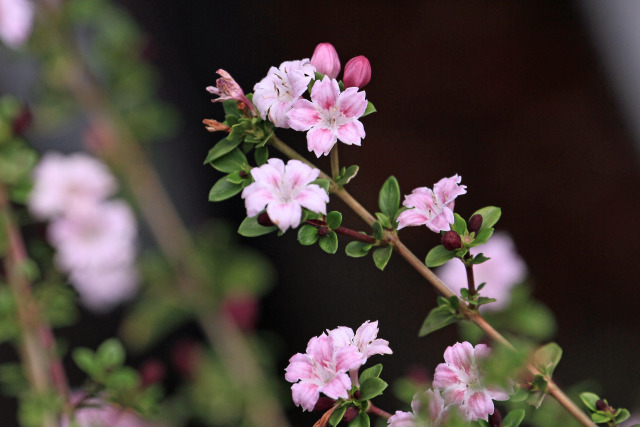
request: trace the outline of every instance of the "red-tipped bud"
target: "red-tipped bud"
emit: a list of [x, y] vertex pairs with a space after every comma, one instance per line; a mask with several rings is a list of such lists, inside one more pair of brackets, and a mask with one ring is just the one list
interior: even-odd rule
[[470, 233], [473, 232], [477, 233], [480, 229], [482, 225], [483, 219], [481, 215], [479, 214], [474, 214], [469, 220], [467, 228]]
[[601, 411], [604, 411], [608, 409], [608, 406], [606, 402], [605, 402], [601, 399], [599, 399], [596, 403], [596, 408]]
[[329, 43], [319, 43], [316, 47], [310, 61], [317, 71], [333, 79], [335, 79], [339, 73], [341, 66], [337, 52], [333, 45]]
[[371, 66], [369, 60], [364, 56], [360, 55], [349, 60], [344, 68], [344, 72], [343, 81], [345, 88], [352, 87], [362, 88], [370, 82], [371, 78]]
[[345, 422], [349, 422], [353, 420], [358, 414], [358, 409], [354, 407], [348, 407], [343, 417], [343, 421]]
[[448, 250], [453, 250], [458, 249], [462, 247], [462, 242], [460, 237], [457, 232], [451, 230], [444, 233], [441, 239], [442, 245]]
[[257, 218], [258, 225], [259, 224], [263, 226], [268, 227], [275, 225], [271, 220], [266, 212], [262, 212], [264, 213], [259, 214]]
[[490, 427], [502, 427], [503, 423], [502, 417], [498, 409], [499, 408], [495, 408], [493, 414], [489, 415], [488, 419]]

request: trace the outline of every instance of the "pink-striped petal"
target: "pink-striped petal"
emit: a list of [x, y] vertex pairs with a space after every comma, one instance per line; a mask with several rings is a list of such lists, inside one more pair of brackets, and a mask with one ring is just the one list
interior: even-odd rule
[[343, 91], [339, 96], [340, 111], [348, 118], [358, 118], [364, 114], [368, 103], [366, 99], [366, 95], [364, 91], [360, 92], [354, 86]]
[[300, 383], [293, 384], [291, 388], [292, 390], [292, 397], [295, 404], [302, 407], [305, 411], [312, 411], [319, 397], [319, 386], [315, 384], [308, 382], [298, 382]]
[[322, 128], [314, 127], [307, 134], [308, 151], [313, 151], [317, 157], [323, 155], [328, 155], [332, 147], [337, 141], [336, 135], [331, 130]]
[[292, 129], [299, 131], [306, 131], [320, 122], [322, 119], [314, 104], [305, 99], [301, 99], [293, 103], [292, 108], [288, 113], [289, 125]]
[[302, 213], [300, 205], [295, 203], [282, 203], [272, 202], [267, 207], [267, 213], [272, 222], [277, 225], [280, 230], [284, 232], [289, 228], [295, 228], [299, 225]]
[[322, 81], [316, 81], [311, 91], [311, 97], [314, 103], [318, 104], [323, 110], [329, 110], [334, 107], [338, 99], [340, 92], [339, 86], [337, 80], [325, 76]]
[[259, 184], [253, 183], [245, 188], [241, 194], [241, 198], [245, 199], [245, 205], [248, 217], [254, 217], [264, 210], [267, 205], [275, 201], [275, 199], [272, 192], [265, 188], [262, 188]]
[[337, 138], [344, 143], [348, 145], [352, 145], [361, 146], [361, 139], [365, 137], [366, 135], [363, 124], [357, 120], [353, 120], [338, 127], [337, 132]]
[[313, 212], [320, 213], [326, 215], [326, 205], [329, 201], [329, 197], [324, 189], [315, 184], [310, 184], [303, 190], [299, 192], [295, 199], [295, 201], [305, 208]]
[[301, 188], [318, 178], [320, 172], [318, 169], [312, 168], [298, 160], [290, 160], [287, 164], [285, 173], [284, 174], [284, 180], [292, 184], [292, 188]]
[[485, 393], [481, 392], [476, 392], [469, 398], [466, 404], [466, 416], [469, 421], [475, 421], [479, 419], [484, 419], [486, 422], [488, 419], [488, 415], [493, 414], [494, 410], [494, 406], [493, 402]]
[[340, 398], [347, 399], [348, 397], [348, 391], [351, 387], [351, 381], [348, 375], [344, 373], [338, 373], [329, 383], [322, 387], [321, 391], [327, 396], [331, 398], [336, 399]]

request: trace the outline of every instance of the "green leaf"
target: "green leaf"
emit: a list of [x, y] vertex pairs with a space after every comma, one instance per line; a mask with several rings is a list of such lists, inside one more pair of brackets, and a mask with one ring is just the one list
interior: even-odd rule
[[238, 229], [238, 234], [239, 234], [245, 237], [256, 237], [264, 235], [272, 232], [277, 230], [277, 226], [268, 226], [268, 227], [260, 225], [257, 221], [258, 216], [253, 217], [248, 217], [243, 220]]
[[373, 255], [373, 259], [376, 267], [383, 271], [391, 257], [393, 251], [393, 247], [389, 244], [388, 246], [374, 250]]
[[518, 427], [524, 419], [525, 415], [525, 409], [517, 409], [508, 413], [506, 417], [503, 420], [502, 427]]
[[74, 349], [72, 353], [72, 357], [77, 366], [83, 371], [91, 376], [95, 372], [97, 367], [96, 365], [94, 352], [88, 348], [84, 347], [79, 347]]
[[557, 344], [552, 342], [538, 349], [534, 354], [534, 364], [541, 372], [544, 375], [550, 379], [552, 376], [555, 368], [559, 362], [562, 356], [562, 348]]
[[383, 229], [381, 224], [377, 221], [372, 225], [373, 235], [377, 240], [381, 240], [383, 237]]
[[419, 331], [419, 336], [422, 337], [437, 330], [441, 329], [458, 321], [459, 319], [459, 315], [452, 313], [450, 307], [446, 306], [440, 306], [431, 310], [431, 311], [425, 319]]
[[360, 412], [348, 425], [348, 427], [370, 427], [370, 420], [368, 414], [365, 412]]
[[501, 210], [499, 207], [491, 206], [487, 206], [476, 211], [473, 215], [477, 214], [481, 215], [483, 219], [479, 232], [487, 228], [493, 227], [497, 223], [501, 216]]
[[223, 101], [223, 107], [225, 116], [226, 115], [239, 116], [237, 117], [241, 116], [241, 112], [238, 108], [237, 101], [232, 99], [227, 100]]
[[439, 266], [454, 258], [455, 254], [455, 251], [450, 251], [446, 249], [443, 245], [438, 245], [430, 250], [425, 260], [425, 263], [427, 267], [431, 268]]
[[336, 182], [339, 186], [343, 186], [350, 182], [357, 174], [359, 170], [359, 166], [355, 165], [352, 165], [345, 169], [344, 173], [342, 173], [337, 177]]
[[367, 106], [365, 110], [365, 111], [361, 117], [363, 117], [375, 112], [377, 112], [376, 108], [374, 106], [371, 102], [368, 102]]
[[379, 377], [381, 373], [383, 368], [382, 364], [377, 364], [365, 370], [361, 373], [359, 377], [359, 381], [361, 384], [366, 380], [369, 378]]
[[481, 253], [479, 253], [479, 254], [473, 257], [470, 261], [471, 264], [481, 264], [491, 259], [491, 258], [486, 257]]
[[238, 170], [227, 175], [227, 180], [230, 182], [234, 184], [241, 184], [244, 182], [245, 178], [242, 177], [242, 171]]
[[326, 179], [317, 179], [313, 181], [309, 184], [315, 184], [319, 186], [324, 189], [327, 193], [329, 193], [330, 185], [330, 181]]
[[377, 377], [370, 377], [361, 383], [360, 391], [361, 393], [359, 400], [364, 401], [372, 399], [382, 394], [384, 390], [388, 387], [388, 384], [383, 380]]
[[594, 422], [598, 424], [601, 423], [606, 423], [610, 421], [612, 417], [610, 414], [603, 414], [599, 412], [591, 413], [591, 417]]
[[627, 409], [623, 408], [620, 408], [617, 416], [615, 416], [615, 420], [616, 424], [618, 424], [626, 420], [630, 417], [630, 413]]
[[334, 427], [336, 427], [342, 419], [347, 409], [346, 405], [340, 407], [336, 408], [333, 413], [329, 419], [329, 424]]
[[488, 297], [482, 297], [482, 296], [477, 299], [476, 304], [478, 306], [484, 305], [490, 303], [497, 301], [496, 299]]
[[308, 224], [304, 224], [298, 231], [297, 238], [301, 245], [312, 245], [316, 243], [319, 239], [318, 232], [318, 228]]
[[472, 247], [478, 246], [483, 244], [487, 242], [493, 234], [494, 230], [494, 229], [490, 227], [488, 228], [481, 228], [481, 229], [475, 237], [474, 240], [469, 246]]
[[212, 161], [211, 164], [214, 168], [224, 173], [230, 173], [242, 170], [245, 165], [247, 165], [247, 159], [246, 157], [239, 148], [234, 148], [233, 150], [226, 154]]
[[116, 339], [112, 338], [103, 342], [96, 351], [96, 359], [103, 368], [108, 368], [121, 366], [125, 360], [125, 351], [123, 345]]
[[333, 231], [331, 231], [325, 235], [321, 236], [319, 240], [319, 245], [321, 249], [330, 254], [336, 254], [338, 247], [338, 241], [337, 234]]
[[234, 196], [239, 193], [242, 189], [242, 185], [233, 183], [228, 180], [226, 175], [217, 181], [212, 188], [209, 194], [209, 201], [215, 202], [225, 200], [230, 198]]
[[254, 153], [254, 158], [256, 162], [257, 166], [261, 166], [267, 163], [269, 154], [268, 149], [268, 147], [264, 146], [256, 148], [256, 149]]
[[390, 218], [394, 218], [400, 204], [401, 195], [399, 185], [397, 180], [394, 176], [390, 176], [385, 182], [382, 187], [379, 194], [379, 205], [381, 212], [385, 214]]
[[600, 397], [594, 393], [590, 392], [584, 392], [579, 394], [580, 398], [587, 408], [593, 412], [595, 412], [598, 410], [596, 404], [597, 401], [600, 400]]
[[379, 222], [383, 228], [387, 229], [391, 229], [392, 227], [391, 222], [388, 216], [380, 212], [376, 212], [375, 214]]
[[233, 150], [238, 146], [241, 141], [231, 141], [228, 137], [221, 140], [211, 149], [209, 151], [204, 163], [205, 164], [209, 163], [225, 155]]
[[373, 246], [370, 244], [358, 241], [353, 241], [346, 245], [345, 251], [348, 256], [356, 258], [363, 257], [367, 255]]
[[342, 215], [340, 212], [336, 211], [332, 211], [327, 214], [326, 219], [326, 223], [328, 228], [332, 230], [336, 229], [341, 225], [342, 221]]
[[465, 220], [458, 214], [454, 212], [454, 223], [451, 227], [451, 229], [457, 233], [462, 236], [467, 229], [467, 225]]

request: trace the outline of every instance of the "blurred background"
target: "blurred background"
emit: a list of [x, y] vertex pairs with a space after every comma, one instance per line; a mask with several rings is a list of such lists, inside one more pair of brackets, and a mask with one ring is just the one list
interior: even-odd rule
[[[374, 211], [380, 186], [391, 173], [398, 179], [403, 195], [458, 172], [469, 192], [456, 201], [456, 211], [465, 217], [487, 204], [501, 206], [503, 214], [497, 229], [509, 231], [528, 266], [536, 298], [548, 305], [557, 317], [556, 340], [565, 351], [555, 376], [562, 387], [590, 378], [598, 382], [612, 405], [633, 408], [640, 407], [640, 366], [637, 362], [640, 295], [635, 272], [640, 245], [637, 228], [640, 211], [640, 151], [639, 86], [640, 38], [623, 30], [636, 31], [640, 11], [619, 9], [631, 4], [623, 1], [528, 1], [391, 3], [378, 1], [313, 2], [304, 4], [284, 0], [243, 2], [118, 0], [142, 26], [149, 47], [144, 52], [161, 74], [161, 97], [176, 106], [183, 123], [174, 138], [153, 145], [152, 156], [179, 211], [188, 225], [196, 227], [215, 217], [238, 227], [245, 212], [240, 198], [214, 204], [207, 202], [208, 190], [222, 174], [201, 164], [218, 137], [203, 130], [202, 118], [223, 119], [222, 107], [212, 103], [204, 87], [214, 84], [218, 68], [226, 69], [247, 92], [273, 67], [284, 61], [310, 57], [317, 42], [330, 42], [337, 48], [342, 64], [355, 55], [367, 55], [372, 65], [372, 81], [364, 90], [379, 112], [363, 119], [367, 135], [360, 148], [340, 145], [341, 164], [362, 167], [348, 190], [367, 207]], [[432, 373], [447, 346], [458, 340], [454, 327], [418, 339], [418, 327], [434, 304], [436, 292], [400, 258], [394, 255], [384, 273], [377, 270], [370, 258], [348, 259], [341, 250], [333, 257], [314, 247], [299, 247], [294, 231], [280, 237], [274, 235], [241, 241], [262, 251], [277, 268], [276, 286], [261, 302], [258, 329], [270, 338], [281, 374], [290, 356], [305, 349], [308, 338], [340, 325], [356, 328], [366, 320], [380, 320], [380, 337], [388, 340], [395, 355], [374, 359], [385, 366], [384, 378], [391, 381], [417, 367]], [[69, 341], [91, 346], [101, 341], [96, 335], [117, 333], [120, 310], [110, 316], [87, 316], [77, 330], [63, 331]], [[440, 239], [425, 228], [403, 230], [401, 237], [420, 259]], [[16, 79], [16, 58], [5, 51], [0, 58], [13, 71], [0, 76], [2, 93], [17, 88], [28, 98], [29, 86]], [[367, 227], [338, 201], [331, 203], [344, 214], [344, 225], [363, 230]], [[285, 131], [278, 135], [299, 151], [306, 153], [304, 135]], [[297, 408], [290, 410], [293, 425], [308, 425], [311, 418]], [[390, 412], [401, 408], [391, 393], [386, 393], [380, 406]], [[328, 171], [328, 157], [317, 162]], [[52, 141], [40, 138], [39, 150]], [[198, 335], [188, 328], [179, 333]]]

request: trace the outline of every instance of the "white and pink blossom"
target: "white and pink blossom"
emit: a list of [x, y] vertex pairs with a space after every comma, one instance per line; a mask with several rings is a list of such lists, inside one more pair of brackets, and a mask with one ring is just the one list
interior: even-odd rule
[[308, 131], [307, 136], [308, 149], [315, 153], [317, 157], [328, 154], [335, 143], [339, 140], [348, 145], [361, 145], [361, 139], [366, 136], [363, 125], [358, 119], [365, 113], [367, 102], [365, 92], [359, 92], [357, 88], [347, 88], [344, 92], [340, 92], [339, 84], [336, 80], [325, 76], [322, 81], [316, 81], [311, 91], [311, 101], [300, 99], [293, 103], [293, 108], [288, 114], [290, 127], [299, 131]]
[[324, 333], [320, 336], [311, 338], [307, 346], [305, 354], [299, 353], [290, 358], [289, 363], [286, 369], [285, 380], [294, 383], [291, 388], [294, 403], [309, 412], [313, 409], [321, 393], [332, 399], [348, 398], [348, 392], [351, 388], [352, 384], [347, 372], [361, 366], [366, 360], [365, 356], [354, 346], [337, 347], [332, 337]]
[[286, 166], [282, 160], [275, 158], [270, 158], [267, 164], [251, 169], [251, 175], [255, 181], [244, 189], [241, 196], [245, 201], [248, 217], [254, 217], [265, 209], [271, 221], [279, 227], [283, 232], [290, 228], [298, 227], [302, 214], [302, 207], [317, 213], [326, 214], [326, 204], [330, 201], [326, 191], [316, 184], [311, 184], [319, 175], [320, 171], [309, 166], [297, 160], [289, 160]]
[[[416, 394], [411, 402], [412, 412], [397, 411], [388, 421], [390, 427], [438, 427], [446, 424], [448, 412], [450, 405], [445, 405], [445, 401], [438, 390], [427, 389], [422, 396]], [[424, 400], [427, 402], [428, 413], [426, 415], [422, 409]]]
[[490, 350], [485, 344], [479, 344], [474, 347], [468, 342], [454, 344], [446, 349], [444, 355], [445, 363], [439, 364], [436, 368], [434, 376], [433, 387], [439, 389], [446, 403], [457, 405], [465, 418], [469, 421], [475, 421], [479, 419], [488, 420], [488, 416], [494, 413], [494, 405], [493, 400], [509, 400], [509, 395], [506, 391], [494, 386], [487, 386], [484, 381], [484, 373], [480, 365], [481, 361], [489, 356]]
[[69, 422], [68, 416], [64, 416], [61, 421], [61, 426], [64, 427], [76, 426], [81, 427], [149, 427], [158, 426], [160, 425], [145, 421], [132, 411], [122, 408], [98, 398], [88, 398], [82, 393], [74, 393], [72, 396], [72, 403], [76, 405], [83, 403], [80, 407], [75, 410], [73, 424]]
[[393, 353], [389, 346], [389, 342], [387, 340], [376, 338], [379, 331], [378, 321], [371, 322], [366, 320], [357, 330], [355, 334], [351, 328], [342, 326], [327, 332], [334, 340], [336, 347], [340, 348], [351, 345], [356, 347], [360, 353], [364, 355], [366, 359], [376, 354], [391, 354]]
[[[516, 251], [515, 244], [507, 232], [495, 232], [487, 243], [469, 249], [472, 255], [482, 254], [491, 259], [483, 263], [474, 266], [474, 276], [476, 283], [486, 283], [481, 292], [485, 296], [496, 299], [495, 302], [481, 306], [481, 310], [499, 310], [505, 308], [510, 301], [512, 288], [526, 279], [527, 271], [526, 264]], [[451, 289], [455, 292], [467, 287], [467, 279], [465, 267], [459, 260], [453, 259], [436, 270], [436, 274]]]
[[466, 185], [460, 185], [461, 177], [457, 175], [447, 178], [443, 178], [435, 184], [433, 190], [426, 187], [415, 188], [410, 195], [406, 195], [403, 203], [408, 209], [401, 213], [398, 217], [398, 229], [410, 226], [426, 225], [431, 230], [435, 232], [445, 231], [449, 231], [451, 225], [454, 221], [454, 216], [453, 211], [456, 197], [466, 193]]
[[253, 103], [257, 109], [262, 119], [269, 119], [276, 127], [289, 128], [289, 120], [287, 114], [291, 108], [293, 103], [299, 99], [307, 89], [309, 83], [314, 76], [315, 68], [307, 58], [299, 61], [287, 61], [282, 63], [279, 68], [271, 67], [266, 77], [264, 78], [254, 86]]
[[44, 155], [33, 171], [34, 186], [29, 196], [28, 205], [30, 212], [39, 219], [51, 219], [69, 212], [77, 213], [88, 210], [101, 201], [115, 193], [117, 186], [116, 180], [105, 165], [97, 159], [83, 153], [78, 153], [67, 155], [53, 152], [49, 152]]
[[17, 49], [24, 45], [31, 34], [35, 10], [34, 4], [28, 0], [0, 0], [0, 40], [7, 46], [13, 49]]

